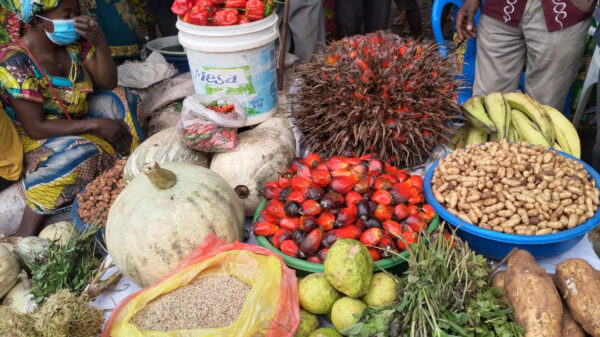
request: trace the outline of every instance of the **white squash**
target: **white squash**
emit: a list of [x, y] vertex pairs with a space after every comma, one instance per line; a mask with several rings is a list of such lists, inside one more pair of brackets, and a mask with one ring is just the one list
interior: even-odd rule
[[13, 255], [4, 246], [0, 245], [0, 298], [3, 298], [12, 288], [17, 282], [19, 278], [19, 274], [20, 270], [19, 264]]
[[202, 152], [196, 151], [189, 148], [181, 141], [176, 128], [169, 128], [158, 133], [149, 138], [136, 148], [133, 153], [129, 156], [123, 172], [123, 180], [126, 185], [136, 176], [141, 172], [144, 165], [151, 162], [156, 162], [160, 164], [167, 162], [183, 162], [198, 165], [204, 167], [209, 167], [209, 158], [207, 154]]
[[[33, 300], [33, 296], [30, 292], [31, 286], [31, 281], [23, 277], [6, 295], [3, 300], [2, 303], [3, 306], [8, 306], [16, 312], [23, 313], [28, 313], [34, 310], [37, 306]], [[23, 271], [22, 273], [19, 277], [23, 276]], [[24, 276], [26, 277], [26, 273]]]
[[223, 178], [208, 169], [193, 164], [172, 162], [163, 164], [161, 168], [155, 163], [144, 166], [144, 173], [133, 179], [116, 199], [109, 212], [106, 227], [105, 238], [108, 251], [119, 270], [139, 286], [145, 287], [158, 281], [173, 269], [199, 245], [208, 234], [214, 234], [224, 241], [229, 242], [242, 239], [244, 232], [244, 216], [243, 207], [235, 193]]
[[38, 236], [42, 238], [46, 239], [50, 241], [57, 241], [58, 246], [65, 246], [69, 239], [75, 228], [72, 222], [66, 221], [62, 221], [50, 225], [46, 227], [42, 230]]
[[45, 239], [35, 236], [27, 237], [19, 241], [15, 248], [15, 253], [26, 263], [34, 263], [40, 265], [46, 262], [46, 250], [49, 245], [49, 241]]
[[285, 135], [286, 130], [281, 128], [256, 128], [238, 134], [238, 150], [233, 152], [218, 153], [213, 156], [210, 168], [224, 178], [237, 193], [244, 206], [245, 216], [252, 216], [261, 201], [264, 185], [268, 182], [276, 179], [280, 175], [286, 172], [291, 162], [295, 157], [295, 141], [292, 145]]

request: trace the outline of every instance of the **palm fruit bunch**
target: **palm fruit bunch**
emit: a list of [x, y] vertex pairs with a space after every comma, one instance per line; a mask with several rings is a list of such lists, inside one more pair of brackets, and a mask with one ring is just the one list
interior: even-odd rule
[[418, 233], [426, 229], [435, 216], [434, 208], [424, 203], [423, 180], [419, 175], [413, 175], [386, 162], [369, 155], [359, 157], [346, 151], [344, 156], [335, 156], [323, 161], [316, 152], [294, 160], [290, 169], [276, 180], [266, 183], [263, 193], [268, 202], [253, 225], [254, 235], [267, 237], [273, 245], [287, 255], [322, 264], [329, 249], [338, 238], [358, 240], [367, 246], [374, 260], [389, 256], [390, 251], [406, 250], [406, 245], [416, 242]]
[[453, 78], [454, 70], [451, 62], [439, 56], [437, 46], [431, 42], [425, 44], [401, 38], [391, 33], [377, 32], [364, 35], [358, 35], [334, 42], [324, 48], [324, 52], [313, 57], [312, 61], [297, 67], [298, 87], [291, 97], [292, 115], [298, 128], [304, 135], [303, 142], [308, 149], [325, 157], [337, 155], [345, 150], [355, 151], [359, 156], [372, 153], [396, 166], [411, 168], [422, 163], [431, 157], [435, 148], [445, 142], [444, 133], [450, 131], [447, 126], [459, 116], [460, 106], [456, 101], [457, 82]]
[[553, 148], [579, 158], [581, 154], [580, 141], [577, 131], [571, 122], [560, 112], [552, 107], [542, 105], [526, 94], [515, 92], [513, 93], [492, 93], [484, 97], [475, 96], [466, 101], [463, 106], [466, 119], [468, 123], [456, 131], [448, 145], [453, 149], [460, 149], [467, 145], [478, 144], [505, 138], [511, 143], [524, 141], [534, 145], [541, 145]]

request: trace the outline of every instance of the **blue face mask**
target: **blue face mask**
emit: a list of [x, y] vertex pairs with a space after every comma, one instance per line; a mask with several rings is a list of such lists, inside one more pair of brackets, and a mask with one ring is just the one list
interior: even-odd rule
[[45, 32], [48, 38], [54, 43], [58, 45], [68, 45], [73, 43], [78, 40], [80, 36], [75, 30], [74, 19], [60, 20], [52, 20], [39, 15], [37, 16], [43, 19], [52, 22], [54, 27], [54, 32], [50, 34], [47, 30]]

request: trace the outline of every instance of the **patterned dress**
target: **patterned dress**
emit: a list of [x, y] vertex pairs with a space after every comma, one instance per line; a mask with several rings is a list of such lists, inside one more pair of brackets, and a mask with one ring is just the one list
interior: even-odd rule
[[[9, 103], [8, 97], [41, 103], [47, 119], [62, 119], [67, 118], [51, 91], [47, 82], [39, 69], [24, 50], [16, 44], [10, 44], [0, 52], [0, 83], [2, 91], [2, 104], [5, 112], [13, 119], [22, 142], [25, 155], [24, 160], [26, 175], [20, 180], [19, 188], [28, 206], [37, 213], [47, 215], [66, 210], [75, 198], [76, 194], [97, 176], [101, 172], [112, 165], [115, 160], [115, 151], [109, 143], [93, 134], [85, 134], [37, 140], [30, 138], [15, 119], [14, 112]], [[128, 125], [133, 138], [129, 151], [133, 150], [140, 142], [142, 133], [137, 122], [137, 114], [139, 107], [136, 97], [126, 89], [118, 88], [110, 93], [104, 91], [93, 93], [93, 85], [91, 77], [83, 64], [92, 57], [96, 50], [87, 43], [81, 44], [77, 43], [66, 47], [72, 59], [72, 66], [68, 77], [48, 76], [57, 94], [73, 119], [96, 118], [122, 119]]]

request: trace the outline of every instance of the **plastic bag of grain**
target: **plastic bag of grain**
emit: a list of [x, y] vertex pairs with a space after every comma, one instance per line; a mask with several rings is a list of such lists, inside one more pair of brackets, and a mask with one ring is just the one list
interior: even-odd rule
[[280, 256], [262, 247], [237, 242], [227, 245], [212, 234], [205, 238], [202, 244], [173, 271], [162, 280], [126, 298], [114, 310], [103, 332], [101, 337], [195, 337], [200, 336], [223, 337], [265, 336], [270, 337], [292, 337], [299, 322], [299, 310], [295, 272], [286, 267]]

